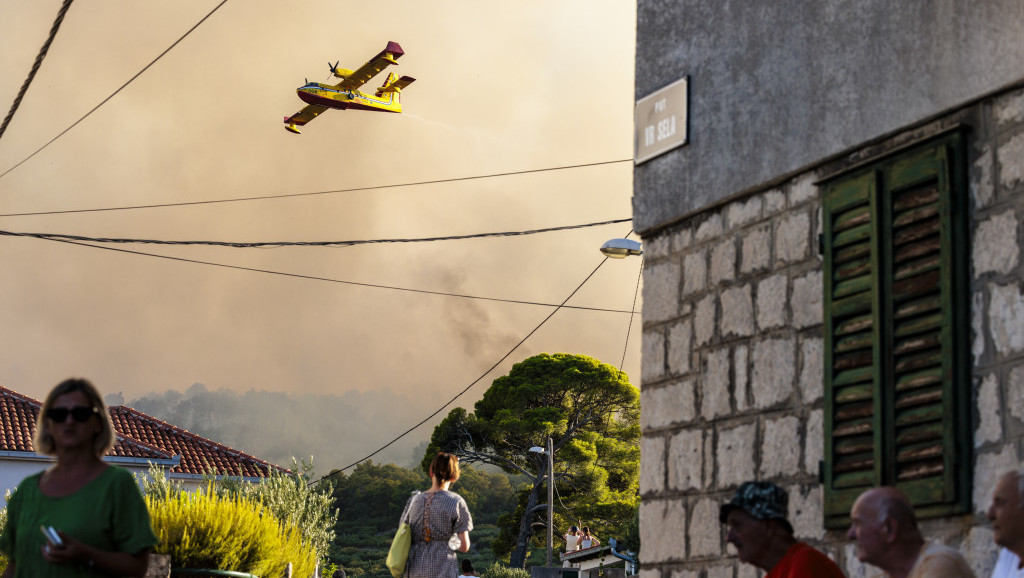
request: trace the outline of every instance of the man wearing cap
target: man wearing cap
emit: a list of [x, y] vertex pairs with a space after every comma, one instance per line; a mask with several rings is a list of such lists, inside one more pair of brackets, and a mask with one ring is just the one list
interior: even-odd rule
[[1001, 476], [994, 490], [991, 504], [986, 514], [992, 526], [994, 542], [1001, 547], [998, 559], [991, 578], [1024, 578], [1024, 529], [1024, 471], [1008, 471]]
[[936, 542], [925, 541], [918, 527], [913, 507], [905, 494], [892, 487], [880, 487], [866, 491], [857, 498], [851, 510], [851, 526], [847, 537], [856, 542], [858, 560], [883, 570], [888, 578], [974, 578], [974, 574], [958, 551]]
[[792, 525], [786, 520], [789, 495], [782, 488], [770, 482], [762, 481], [750, 481], [742, 483], [730, 501], [720, 507], [720, 521], [728, 527], [727, 542], [733, 544], [741, 561], [755, 566], [767, 572], [766, 578], [844, 578], [844, 574], [834, 562], [823, 553], [794, 538]]

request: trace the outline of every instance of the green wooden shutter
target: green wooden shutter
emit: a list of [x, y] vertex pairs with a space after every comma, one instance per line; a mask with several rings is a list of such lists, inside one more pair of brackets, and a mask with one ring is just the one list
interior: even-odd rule
[[825, 515], [828, 528], [846, 525], [853, 500], [867, 488], [893, 484], [908, 494], [921, 516], [941, 515], [969, 510], [969, 367], [966, 348], [967, 324], [966, 246], [963, 222], [962, 136], [955, 132], [929, 144], [889, 158], [829, 182], [823, 186], [823, 232], [825, 283]]

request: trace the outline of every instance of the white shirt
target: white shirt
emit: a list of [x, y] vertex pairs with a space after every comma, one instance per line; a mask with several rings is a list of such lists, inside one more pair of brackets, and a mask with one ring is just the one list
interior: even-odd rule
[[992, 578], [1024, 578], [1024, 570], [1019, 569], [1020, 561], [1017, 555], [1005, 548], [1001, 548], [997, 561], [992, 574]]

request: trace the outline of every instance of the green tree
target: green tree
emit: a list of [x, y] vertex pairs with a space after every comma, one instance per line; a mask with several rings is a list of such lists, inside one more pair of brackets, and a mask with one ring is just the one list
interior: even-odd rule
[[526, 481], [519, 489], [516, 509], [498, 519], [501, 535], [491, 544], [499, 556], [509, 555], [511, 567], [523, 568], [535, 527], [541, 528], [537, 535], [545, 534], [547, 503], [540, 503], [547, 466], [546, 456], [528, 451], [533, 446], [546, 446], [546, 438], [553, 438], [556, 497], [555, 535], [582, 519], [598, 537], [614, 534], [632, 519], [638, 498], [639, 452], [639, 391], [629, 383], [628, 376], [614, 367], [587, 356], [568, 354], [540, 354], [516, 364], [507, 375], [497, 378], [471, 413], [455, 407], [434, 431], [423, 462], [424, 469], [438, 450], [457, 454], [463, 462], [494, 464], [508, 473], [524, 475]]

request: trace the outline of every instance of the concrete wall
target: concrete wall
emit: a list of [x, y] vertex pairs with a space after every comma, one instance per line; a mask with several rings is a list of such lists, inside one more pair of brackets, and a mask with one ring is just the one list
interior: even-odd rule
[[634, 175], [634, 229], [643, 234], [727, 197], [772, 183], [834, 155], [1002, 88], [1024, 77], [1024, 2], [1013, 0], [959, 2], [955, 0], [859, 1], [750, 0], [715, 2], [705, 0], [637, 0], [636, 98], [640, 98], [682, 77], [690, 76], [689, 144], [639, 166]]
[[822, 265], [815, 242], [821, 227], [820, 193], [814, 183], [822, 177], [960, 124], [968, 126], [970, 200], [973, 384], [973, 515], [924, 521], [925, 535], [961, 549], [980, 577], [989, 575], [996, 551], [984, 516], [998, 472], [1018, 466], [1024, 449], [1024, 258], [1020, 250], [1024, 219], [1024, 87], [999, 94], [925, 124], [902, 128], [886, 139], [867, 144], [849, 155], [820, 162], [784, 181], [708, 207], [644, 237], [641, 487], [641, 575], [645, 578], [742, 578], [758, 576], [753, 567], [738, 563], [717, 518], [718, 508], [745, 479], [767, 479], [789, 489], [789, 516], [798, 537], [827, 551], [852, 578], [869, 575], [841, 531], [825, 532], [817, 464], [823, 457], [823, 354]]

